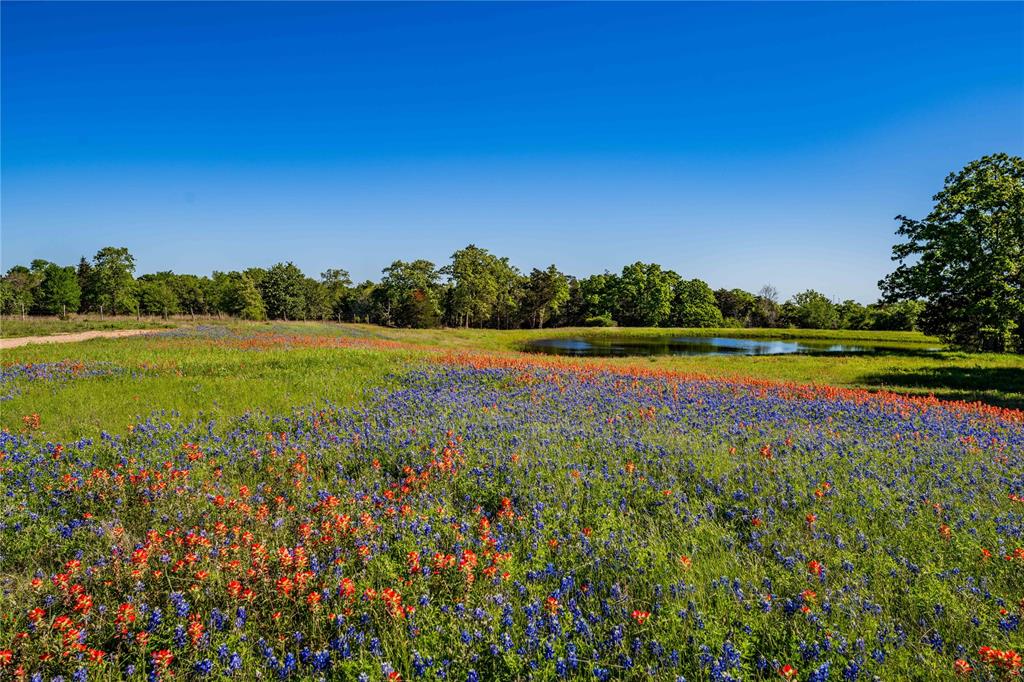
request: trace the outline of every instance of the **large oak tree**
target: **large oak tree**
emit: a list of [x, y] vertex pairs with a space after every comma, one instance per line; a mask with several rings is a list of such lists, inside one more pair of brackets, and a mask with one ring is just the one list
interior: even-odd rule
[[893, 247], [893, 259], [901, 263], [894, 272], [878, 283], [889, 301], [922, 299], [925, 305], [918, 322], [923, 331], [941, 336], [951, 346], [971, 350], [1024, 352], [1024, 158], [999, 153], [971, 162], [960, 171], [949, 175], [942, 190], [933, 197], [936, 205], [922, 221], [898, 215], [900, 226], [897, 233], [906, 239]]

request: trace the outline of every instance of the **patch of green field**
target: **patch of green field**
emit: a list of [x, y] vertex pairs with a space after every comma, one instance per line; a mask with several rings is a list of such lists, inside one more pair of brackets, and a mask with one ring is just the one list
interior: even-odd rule
[[[118, 433], [139, 419], [161, 410], [168, 421], [206, 416], [219, 419], [257, 409], [276, 413], [327, 400], [339, 405], [357, 405], [368, 390], [385, 386], [387, 376], [400, 374], [439, 351], [513, 352], [530, 339], [587, 334], [611, 334], [616, 330], [396, 330], [367, 325], [303, 323], [231, 323], [232, 330], [399, 341], [410, 346], [405, 349], [302, 347], [244, 350], [197, 340], [175, 342], [141, 337], [95, 340], [71, 344], [31, 345], [0, 352], [2, 364], [71, 361], [112, 363], [129, 371], [120, 375], [81, 378], [73, 381], [24, 383], [11, 400], [0, 403], [0, 427], [19, 430], [24, 415], [39, 413], [44, 432], [58, 439], [94, 436], [103, 430]], [[978, 400], [1003, 407], [1024, 408], [1024, 356], [920, 351], [921, 347], [935, 341], [918, 334], [894, 333], [832, 332], [833, 338], [819, 333], [812, 337], [894, 343], [892, 353], [837, 356], [654, 356], [642, 358], [561, 359], [568, 363], [634, 366], [729, 377], [747, 377], [935, 395], [943, 399]], [[721, 333], [725, 330], [685, 330], [639, 329], [629, 333], [642, 336]], [[754, 330], [753, 335], [767, 336], [781, 330]]]
[[161, 329], [175, 327], [177, 322], [153, 319], [139, 319], [128, 317], [122, 317], [101, 319], [90, 317], [76, 317], [65, 319], [54, 317], [27, 317], [1, 316], [0, 321], [0, 338], [18, 338], [32, 336], [41, 336], [97, 330], [101, 331], [131, 329]]
[[758, 329], [673, 329], [651, 328], [625, 330], [582, 328], [507, 331], [464, 329], [434, 330], [396, 330], [363, 325], [344, 325], [363, 328], [383, 338], [460, 350], [516, 351], [531, 340], [547, 338], [596, 338], [618, 336], [634, 339], [653, 339], [674, 336], [723, 336], [868, 342], [885, 347], [885, 352], [868, 354], [741, 356], [658, 356], [585, 359], [562, 358], [565, 362], [596, 363], [619, 366], [640, 365], [646, 367], [715, 376], [746, 377], [891, 391], [921, 395], [932, 395], [945, 400], [980, 401], [997, 406], [1024, 409], [1024, 355], [925, 350], [938, 345], [938, 340], [917, 332], [888, 332]]
[[612, 328], [578, 327], [521, 330], [453, 329], [398, 330], [381, 328], [370, 325], [343, 325], [381, 330], [383, 336], [390, 338], [424, 339], [440, 343], [465, 342], [477, 347], [514, 349], [531, 340], [553, 338], [578, 338], [587, 339], [618, 338], [634, 340], [656, 340], [674, 337], [708, 337], [721, 336], [766, 339], [807, 340], [846, 342], [858, 341], [911, 349], [941, 346], [939, 339], [917, 332], [756, 328]]
[[22, 429], [22, 416], [39, 413], [43, 431], [60, 440], [95, 435], [102, 431], [121, 433], [132, 423], [159, 411], [170, 423], [202, 416], [219, 420], [253, 410], [287, 414], [292, 408], [328, 401], [339, 406], [360, 403], [366, 391], [387, 386], [387, 376], [402, 372], [418, 355], [411, 352], [373, 349], [289, 348], [256, 351], [221, 347], [197, 341], [186, 344], [170, 345], [142, 337], [101, 339], [71, 344], [27, 346], [3, 352], [3, 364], [71, 360], [89, 363], [109, 362], [130, 372], [111, 376], [87, 377], [59, 383], [39, 381], [19, 385], [20, 393], [0, 404], [0, 426], [14, 430]]

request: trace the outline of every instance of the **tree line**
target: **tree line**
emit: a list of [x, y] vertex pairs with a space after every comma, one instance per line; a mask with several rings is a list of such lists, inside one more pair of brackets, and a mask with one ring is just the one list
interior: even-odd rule
[[330, 269], [311, 279], [291, 262], [203, 276], [159, 272], [135, 278], [135, 260], [126, 248], [104, 247], [90, 261], [83, 257], [76, 268], [40, 260], [10, 269], [0, 281], [0, 313], [62, 315], [83, 311], [103, 314], [190, 315], [228, 315], [245, 319], [328, 320], [367, 322], [396, 327], [439, 327], [541, 328], [547, 326], [787, 327], [826, 329], [919, 330], [939, 336], [950, 346], [970, 350], [1024, 353], [1024, 159], [999, 152], [974, 161], [948, 176], [931, 212], [921, 220], [898, 215], [900, 241], [892, 249], [896, 270], [878, 283], [884, 297], [878, 303], [836, 302], [815, 290], [802, 291], [783, 303], [770, 285], [755, 293], [737, 289], [712, 290], [704, 280], [686, 278], [655, 263], [636, 262], [615, 273], [606, 272], [576, 279], [551, 266], [523, 273], [507, 260], [472, 244], [456, 252], [442, 268], [427, 260], [397, 261], [383, 269], [380, 280], [354, 284], [345, 269]]
[[897, 215], [898, 227], [897, 234], [904, 239], [893, 247], [891, 258], [899, 263], [895, 271], [878, 283], [886, 301], [924, 300], [919, 321], [922, 330], [940, 336], [951, 346], [971, 350], [1024, 353], [1024, 158], [999, 152], [971, 162], [958, 172], [949, 174], [942, 189], [933, 198], [934, 208], [922, 220]]
[[0, 311], [9, 315], [67, 315], [84, 312], [106, 315], [143, 315], [168, 317], [174, 315], [229, 316], [250, 320], [328, 320], [371, 323], [399, 327], [440, 327], [535, 328], [562, 326], [790, 327], [833, 329], [913, 330], [922, 305], [916, 301], [866, 305], [850, 300], [838, 303], [811, 289], [782, 302], [771, 285], [755, 293], [737, 289], [712, 290], [705, 281], [685, 278], [657, 264], [638, 262], [624, 267], [620, 273], [605, 273], [579, 278], [564, 274], [554, 265], [525, 273], [482, 247], [470, 245], [453, 253], [449, 263], [440, 267], [427, 260], [397, 261], [383, 269], [380, 280], [354, 283], [345, 269], [330, 269], [311, 279], [291, 262], [202, 276], [164, 271], [135, 277], [135, 259], [126, 247], [105, 247], [76, 266], [64, 266], [43, 260], [12, 267], [0, 281]]

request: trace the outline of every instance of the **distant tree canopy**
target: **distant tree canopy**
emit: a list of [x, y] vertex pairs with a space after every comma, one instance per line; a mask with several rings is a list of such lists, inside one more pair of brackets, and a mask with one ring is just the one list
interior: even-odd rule
[[822, 329], [835, 329], [839, 327], [839, 316], [837, 308], [825, 295], [813, 290], [808, 290], [797, 294], [783, 306], [783, 313], [796, 327]]
[[898, 215], [900, 226], [896, 233], [905, 239], [893, 247], [893, 260], [900, 262], [897, 269], [879, 283], [887, 302], [924, 301], [918, 320], [923, 331], [941, 336], [951, 345], [969, 350], [1006, 351], [1024, 352], [1024, 158], [996, 153], [970, 163], [959, 172], [948, 175], [942, 190], [933, 197], [935, 204], [931, 212], [921, 221]]
[[434, 263], [421, 259], [409, 263], [397, 260], [383, 270], [383, 278], [374, 293], [378, 302], [377, 318], [392, 326], [425, 328], [439, 326], [441, 316], [440, 291], [438, 283], [440, 275]]
[[33, 265], [32, 271], [40, 280], [33, 296], [33, 311], [41, 314], [64, 316], [78, 311], [80, 306], [82, 293], [75, 267], [71, 266], [62, 267], [53, 263], [36, 261]]
[[307, 305], [306, 290], [304, 283], [305, 277], [300, 269], [292, 262], [277, 264], [256, 276], [256, 284], [266, 309], [267, 316], [273, 319], [298, 320], [305, 318]]
[[333, 268], [321, 273], [320, 283], [324, 292], [324, 304], [331, 317], [340, 321], [345, 317], [346, 306], [352, 282], [349, 273], [344, 269]]
[[622, 274], [618, 277], [618, 285], [613, 295], [616, 303], [616, 319], [626, 326], [668, 326], [671, 317], [675, 286], [679, 278], [674, 272], [663, 270], [660, 265], [637, 262], [623, 268]]
[[335, 320], [421, 328], [442, 326], [506, 328], [561, 326], [793, 327], [823, 329], [924, 330], [961, 349], [1024, 352], [1024, 159], [999, 153], [973, 162], [947, 178], [931, 212], [922, 221], [899, 216], [901, 242], [892, 248], [897, 270], [878, 283], [885, 297], [868, 306], [852, 300], [838, 302], [810, 288], [781, 303], [776, 289], [768, 284], [755, 293], [736, 288], [714, 290], [700, 279], [688, 279], [655, 263], [634, 262], [620, 270], [577, 278], [564, 274], [554, 265], [524, 274], [506, 259], [473, 244], [453, 253], [449, 263], [440, 267], [427, 260], [395, 261], [383, 270], [381, 280], [354, 284], [346, 270], [332, 267], [313, 280], [291, 262], [203, 276], [159, 272], [135, 277], [135, 260], [126, 247], [106, 247], [72, 267], [41, 260], [11, 267], [0, 280], [0, 313], [63, 315], [75, 313], [170, 315], [225, 315], [250, 320]]
[[172, 283], [174, 279], [173, 273], [164, 271], [159, 273], [143, 275], [138, 280], [137, 292], [138, 296], [138, 305], [141, 313], [149, 315], [158, 315], [165, 318], [180, 312], [180, 298], [176, 292]]
[[507, 260], [473, 244], [452, 254], [450, 263], [440, 268], [428, 260], [396, 261], [383, 269], [380, 281], [354, 284], [346, 270], [334, 267], [311, 279], [291, 262], [202, 276], [164, 271], [134, 277], [135, 260], [126, 248], [105, 247], [91, 259], [81, 258], [76, 268], [38, 260], [27, 266], [13, 266], [0, 280], [0, 313], [62, 315], [73, 313], [230, 316], [248, 320], [328, 320], [375, 323], [388, 326], [429, 328], [441, 325], [500, 328], [541, 328], [551, 326], [577, 326], [788, 327], [913, 330], [925, 304], [915, 300], [865, 306], [850, 300], [839, 304], [810, 289], [779, 305], [774, 287], [766, 286], [756, 294], [739, 289], [713, 290], [701, 279], [687, 279], [657, 264], [638, 262], [625, 266], [620, 273], [606, 272], [581, 278], [566, 275], [553, 265], [524, 274]]
[[545, 270], [533, 269], [525, 283], [525, 294], [522, 301], [522, 308], [530, 327], [542, 328], [546, 322], [559, 314], [570, 295], [569, 279], [552, 264]]
[[87, 291], [89, 300], [103, 312], [111, 314], [135, 314], [138, 310], [137, 285], [134, 275], [135, 267], [134, 258], [127, 248], [106, 247], [99, 250], [94, 257], [88, 281], [84, 283], [83, 290]]
[[719, 309], [724, 319], [723, 323], [735, 327], [744, 327], [750, 325], [758, 310], [758, 297], [749, 292], [736, 288], [728, 290], [720, 288], [713, 293], [716, 305]]
[[699, 279], [685, 280], [679, 279], [674, 286], [672, 311], [672, 322], [674, 326], [687, 327], [722, 327], [724, 323], [723, 315], [716, 302], [715, 296], [711, 289], [706, 283]]

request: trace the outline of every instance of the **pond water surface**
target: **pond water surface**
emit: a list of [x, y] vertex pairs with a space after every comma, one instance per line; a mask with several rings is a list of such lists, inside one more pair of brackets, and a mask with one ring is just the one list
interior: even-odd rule
[[[838, 343], [830, 341], [757, 339], [725, 337], [669, 337], [661, 339], [643, 339], [624, 336], [604, 338], [556, 338], [531, 341], [524, 345], [523, 351], [545, 354], [600, 357], [650, 355], [675, 355], [698, 356], [808, 354], [855, 354], [889, 352], [898, 351], [897, 347], [861, 342]], [[920, 351], [937, 350], [921, 346]]]

